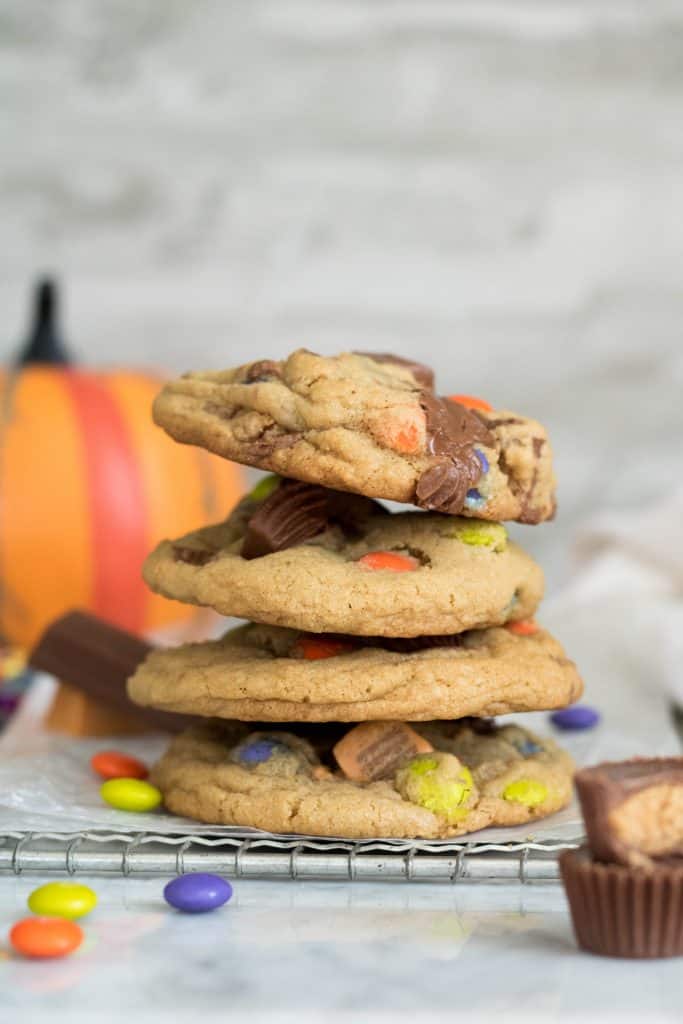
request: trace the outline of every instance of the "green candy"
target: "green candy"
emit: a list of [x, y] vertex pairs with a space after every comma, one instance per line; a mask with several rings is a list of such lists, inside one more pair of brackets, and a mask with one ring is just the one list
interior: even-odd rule
[[450, 823], [458, 822], [467, 816], [470, 807], [476, 798], [476, 791], [470, 770], [453, 755], [441, 752], [417, 756], [397, 771], [395, 780], [396, 788], [405, 799], [445, 818]]
[[507, 785], [503, 792], [503, 797], [505, 800], [517, 802], [531, 808], [535, 807], [543, 803], [549, 794], [546, 786], [540, 782], [534, 779], [519, 779]]
[[507, 544], [507, 532], [504, 526], [498, 523], [478, 520], [462, 520], [454, 526], [453, 536], [467, 545], [488, 547], [497, 552], [505, 551]]
[[272, 474], [264, 477], [258, 482], [248, 495], [249, 499], [255, 502], [261, 502], [268, 498], [273, 491], [277, 488], [281, 480], [280, 476], [276, 474]]

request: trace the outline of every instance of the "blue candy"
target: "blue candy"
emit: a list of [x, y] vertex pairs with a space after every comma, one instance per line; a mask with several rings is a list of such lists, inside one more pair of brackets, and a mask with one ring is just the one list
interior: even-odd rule
[[268, 761], [274, 752], [281, 744], [271, 740], [261, 739], [263, 740], [257, 740], [242, 747], [238, 751], [239, 760], [245, 763], [262, 763]]
[[551, 722], [558, 728], [564, 731], [590, 729], [597, 725], [600, 720], [600, 715], [598, 711], [586, 705], [575, 705], [555, 712], [550, 715]]
[[541, 752], [544, 748], [539, 744], [529, 739], [525, 739], [515, 744], [519, 752], [525, 757], [533, 756], [535, 754]]
[[470, 489], [467, 493], [464, 504], [469, 509], [480, 509], [486, 502], [486, 500], [477, 489]]
[[181, 912], [190, 913], [201, 913], [213, 910], [223, 905], [229, 901], [233, 893], [232, 887], [228, 881], [216, 875], [205, 873], [188, 873], [175, 878], [166, 885], [163, 891], [164, 897], [168, 904]]
[[482, 473], [485, 474], [489, 471], [489, 464], [488, 460], [486, 456], [483, 452], [478, 449], [475, 449], [475, 453], [480, 461], [482, 468]]

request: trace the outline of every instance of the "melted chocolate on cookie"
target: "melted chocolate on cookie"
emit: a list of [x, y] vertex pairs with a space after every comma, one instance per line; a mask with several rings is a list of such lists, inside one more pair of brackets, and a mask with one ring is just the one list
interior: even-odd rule
[[468, 490], [474, 487], [482, 475], [482, 465], [474, 447], [476, 443], [491, 447], [495, 446], [492, 435], [477, 416], [456, 402], [438, 398], [425, 389], [421, 396], [421, 404], [426, 417], [428, 451], [438, 459], [418, 480], [415, 498], [416, 504], [422, 508], [452, 514], [456, 514], [462, 511]]
[[398, 365], [410, 370], [417, 382], [424, 388], [429, 389], [433, 389], [434, 385], [434, 373], [432, 369], [424, 364], [407, 359], [388, 353], [376, 353], [359, 351], [355, 353], [364, 356], [380, 363], [388, 363]]

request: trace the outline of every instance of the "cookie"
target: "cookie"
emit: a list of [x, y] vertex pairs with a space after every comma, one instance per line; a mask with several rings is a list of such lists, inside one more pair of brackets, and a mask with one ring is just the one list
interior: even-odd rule
[[[152, 780], [162, 791], [166, 806], [171, 812], [212, 824], [251, 827], [277, 833], [293, 833], [350, 838], [452, 838], [493, 825], [523, 825], [551, 814], [570, 802], [573, 764], [569, 756], [552, 742], [513, 725], [499, 727], [484, 720], [467, 720], [460, 722], [432, 722], [412, 728], [397, 722], [365, 723], [350, 730], [339, 727], [304, 726], [251, 731], [242, 723], [209, 721], [178, 736], [152, 772]], [[372, 780], [360, 782], [346, 776], [339, 763], [356, 775]]]
[[[287, 484], [264, 498], [261, 493], [243, 500], [227, 521], [160, 544], [144, 564], [144, 579], [153, 590], [181, 602], [210, 606], [222, 614], [312, 632], [336, 632], [363, 635], [414, 636], [450, 633], [531, 617], [542, 597], [543, 571], [519, 547], [508, 541], [504, 526], [490, 522], [423, 513], [390, 514], [370, 500], [297, 483]], [[263, 515], [264, 505], [276, 505]]]
[[227, 371], [191, 373], [167, 384], [154, 403], [154, 419], [177, 441], [198, 445], [229, 459], [325, 487], [414, 504], [423, 509], [488, 519], [537, 523], [553, 517], [555, 505], [551, 450], [545, 430], [539, 423], [507, 411], [494, 411], [484, 402], [459, 396], [459, 401], [438, 398], [432, 389], [428, 368], [390, 356], [349, 353], [325, 358], [301, 348], [283, 361], [261, 360]]
[[440, 637], [398, 638], [314, 635], [271, 626], [250, 624], [231, 631], [221, 640], [153, 651], [128, 682], [130, 697], [139, 704], [169, 711], [247, 721], [355, 722], [378, 719], [417, 721], [503, 714], [563, 707], [579, 698], [583, 688], [575, 665], [565, 657], [561, 645], [542, 628], [528, 635], [517, 635], [502, 627]]

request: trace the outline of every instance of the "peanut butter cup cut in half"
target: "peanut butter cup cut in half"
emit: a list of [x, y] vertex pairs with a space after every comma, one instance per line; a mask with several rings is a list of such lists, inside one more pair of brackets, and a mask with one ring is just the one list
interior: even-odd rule
[[573, 764], [569, 756], [552, 742], [514, 725], [500, 727], [487, 720], [468, 719], [413, 724], [398, 721], [365, 722], [352, 727], [287, 725], [251, 728], [242, 723], [209, 721], [178, 736], [152, 772], [152, 781], [160, 788], [169, 811], [212, 824], [248, 826], [276, 833], [300, 833], [343, 838], [452, 838], [492, 825], [529, 824], [564, 807], [570, 799]]
[[438, 397], [430, 369], [391, 355], [354, 353], [325, 358], [301, 348], [284, 361], [262, 360], [226, 371], [191, 373], [167, 384], [154, 404], [154, 418], [176, 441], [195, 444], [227, 458], [302, 481], [371, 497], [412, 503], [426, 510], [485, 519], [537, 523], [553, 517], [556, 502], [551, 450], [545, 430], [539, 423], [466, 396]]
[[504, 627], [440, 636], [397, 638], [303, 633], [278, 627], [250, 624], [230, 631], [223, 639], [152, 652], [128, 682], [129, 695], [139, 704], [164, 710], [246, 721], [356, 722], [378, 719], [428, 721], [435, 717], [448, 719], [560, 708], [580, 698], [583, 686], [574, 664], [566, 658], [560, 644], [543, 629], [522, 637]]
[[615, 957], [648, 958], [683, 955], [683, 757], [669, 757], [605, 763], [580, 771], [575, 778], [586, 829], [587, 846], [562, 854], [560, 865], [578, 944], [587, 951]]
[[543, 571], [518, 547], [509, 540], [502, 524], [421, 512], [391, 514], [372, 499], [293, 481], [265, 478], [224, 522], [160, 544], [145, 562], [144, 578], [152, 589], [178, 601], [211, 607], [222, 614], [310, 632], [407, 637], [449, 634], [531, 618], [542, 596]]

